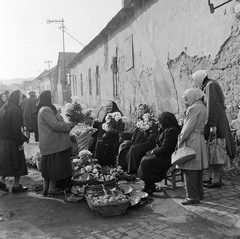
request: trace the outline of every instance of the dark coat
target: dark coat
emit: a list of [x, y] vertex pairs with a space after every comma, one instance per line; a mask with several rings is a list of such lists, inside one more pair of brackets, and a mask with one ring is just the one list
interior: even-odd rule
[[128, 173], [136, 173], [137, 170], [140, 164], [142, 158], [147, 152], [148, 151], [154, 148], [157, 135], [155, 133], [151, 134], [147, 134], [139, 129], [137, 128], [136, 128], [133, 134], [132, 141], [132, 143], [126, 156], [126, 160], [128, 169]]
[[94, 156], [97, 160], [98, 159], [99, 164], [103, 166], [108, 165], [114, 165], [115, 167], [116, 161], [116, 157], [118, 152], [119, 146], [119, 133], [124, 130], [124, 124], [122, 124], [121, 131], [115, 132], [108, 131], [106, 132], [105, 130], [101, 129], [98, 135]]
[[225, 112], [225, 108], [226, 108], [224, 104], [225, 99], [221, 88], [217, 81], [213, 80], [207, 79], [207, 81], [203, 83], [202, 91], [207, 95], [208, 103], [207, 101], [208, 119], [205, 129], [205, 139], [208, 139], [210, 127], [216, 127], [217, 129], [217, 137], [220, 138], [225, 138], [226, 140], [227, 151], [230, 158], [234, 158], [236, 151], [231, 132], [228, 120]]
[[153, 155], [148, 156], [144, 156], [141, 162], [141, 177], [145, 182], [149, 184], [161, 181], [164, 179], [165, 174], [170, 167], [171, 165], [171, 156], [175, 149], [178, 140], [178, 136], [181, 130], [180, 127], [177, 127], [174, 126], [167, 128], [160, 134], [156, 140], [156, 146], [154, 150], [153, 151]]
[[[23, 145], [24, 142], [23, 137], [21, 130], [23, 123], [23, 119], [22, 112], [20, 108], [17, 104], [13, 103], [15, 101], [13, 99], [16, 91], [9, 97], [9, 102], [0, 109], [0, 176], [16, 176], [27, 175], [27, 169], [25, 160], [24, 151], [19, 151], [19, 146]], [[19, 102], [19, 97], [18, 100]]]
[[34, 114], [35, 111], [36, 113], [37, 108], [36, 103], [37, 105], [37, 97], [35, 96], [30, 96], [30, 97], [23, 100], [22, 109], [23, 109], [23, 113], [24, 125], [28, 131], [35, 132], [37, 132], [38, 128], [37, 123], [37, 114]]

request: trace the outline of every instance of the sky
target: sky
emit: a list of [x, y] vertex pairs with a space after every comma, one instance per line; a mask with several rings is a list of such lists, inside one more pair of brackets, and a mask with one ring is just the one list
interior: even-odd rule
[[[50, 68], [54, 67], [57, 63], [58, 53], [63, 51], [63, 38], [59, 23], [53, 23], [47, 24], [47, 20], [60, 20], [64, 19], [64, 23], [68, 34], [64, 34], [65, 38], [65, 52], [80, 52], [84, 47], [80, 44], [87, 45], [93, 39], [122, 8], [122, 0], [0, 0], [0, 29], [1, 33], [0, 42], [0, 79], [5, 80], [15, 78], [36, 78], [42, 72], [49, 67], [47, 61], [51, 61]], [[77, 41], [72, 38], [73, 36]]]

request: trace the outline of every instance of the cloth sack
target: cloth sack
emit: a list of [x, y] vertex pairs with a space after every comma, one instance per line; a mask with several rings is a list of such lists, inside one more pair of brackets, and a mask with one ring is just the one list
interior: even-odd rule
[[178, 165], [183, 163], [187, 161], [196, 157], [196, 153], [195, 150], [190, 147], [185, 146], [185, 143], [184, 146], [181, 148], [177, 148], [177, 150], [173, 153], [171, 157], [171, 161], [172, 165]]

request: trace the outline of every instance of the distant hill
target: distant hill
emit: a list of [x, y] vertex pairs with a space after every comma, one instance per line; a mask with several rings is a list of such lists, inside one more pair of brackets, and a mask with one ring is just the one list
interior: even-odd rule
[[20, 78], [6, 79], [0, 79], [0, 82], [2, 82], [2, 84], [10, 85], [15, 84], [22, 84], [24, 80], [25, 81], [31, 81], [35, 79], [36, 78], [31, 77], [33, 78]]

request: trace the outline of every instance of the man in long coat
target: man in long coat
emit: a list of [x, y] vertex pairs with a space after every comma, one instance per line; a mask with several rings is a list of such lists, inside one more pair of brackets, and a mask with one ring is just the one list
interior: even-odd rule
[[30, 133], [33, 132], [34, 132], [35, 140], [37, 143], [39, 140], [37, 122], [37, 114], [34, 114], [34, 111], [35, 113], [37, 109], [36, 107], [37, 101], [37, 97], [34, 91], [30, 91], [29, 94], [29, 98], [24, 99], [23, 102], [22, 107], [23, 113], [24, 125], [26, 129], [26, 135], [29, 139], [30, 137]]

